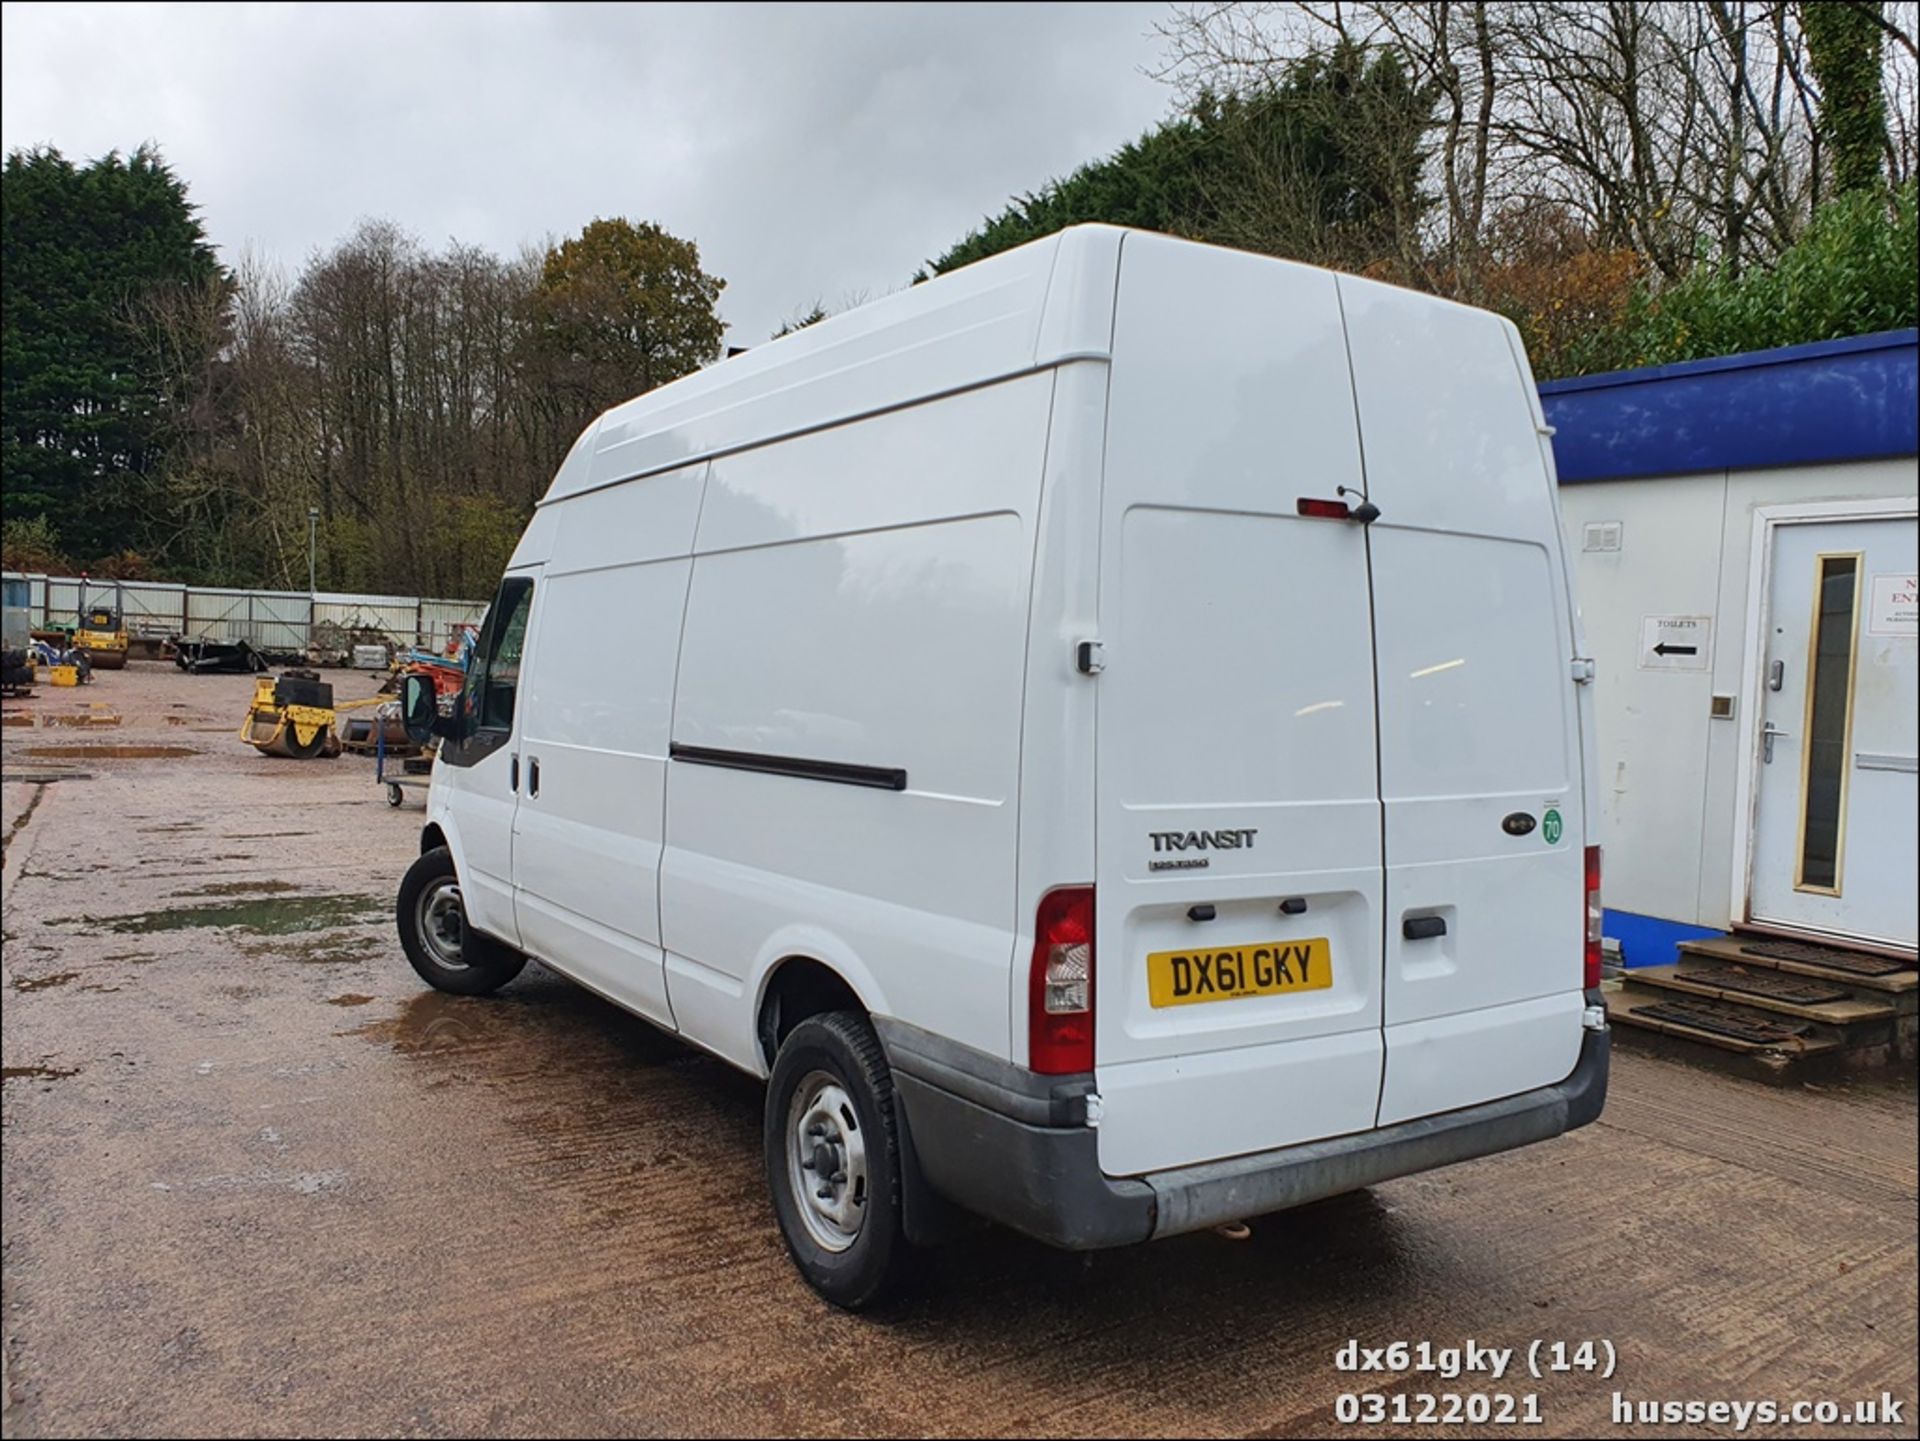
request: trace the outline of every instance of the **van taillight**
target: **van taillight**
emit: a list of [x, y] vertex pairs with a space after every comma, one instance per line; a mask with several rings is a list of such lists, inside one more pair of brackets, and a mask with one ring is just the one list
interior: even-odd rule
[[1601, 846], [1588, 846], [1585, 851], [1585, 897], [1586, 919], [1583, 986], [1589, 990], [1602, 984], [1602, 938], [1603, 910], [1601, 898]]
[[1094, 1033], [1094, 891], [1091, 886], [1054, 889], [1041, 898], [1037, 911], [1029, 1004], [1029, 1068], [1036, 1073], [1058, 1075], [1090, 1071], [1093, 1067]]

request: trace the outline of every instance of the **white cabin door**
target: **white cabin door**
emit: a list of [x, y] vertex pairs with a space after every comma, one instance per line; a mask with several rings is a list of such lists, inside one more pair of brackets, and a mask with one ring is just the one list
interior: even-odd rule
[[1757, 922], [1909, 948], [1916, 944], [1916, 757], [1920, 752], [1920, 673], [1916, 665], [1916, 526], [1912, 517], [1779, 523], [1772, 528], [1759, 687], [1761, 725], [1756, 765], [1748, 918]]

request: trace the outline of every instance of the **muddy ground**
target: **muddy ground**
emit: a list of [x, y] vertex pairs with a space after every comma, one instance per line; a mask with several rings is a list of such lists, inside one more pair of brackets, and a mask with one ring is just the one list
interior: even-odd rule
[[[141, 665], [4, 709], [4, 1337], [8, 1434], [1297, 1434], [1334, 1430], [1342, 1391], [1532, 1393], [1551, 1436], [1610, 1432], [1610, 1393], [1648, 1400], [1901, 1398], [1905, 1420], [1866, 1434], [1916, 1434], [1916, 1110], [1911, 1081], [1779, 1090], [1622, 1052], [1603, 1121], [1564, 1139], [1257, 1223], [1244, 1243], [1205, 1234], [1085, 1260], [991, 1233], [934, 1257], [925, 1294], [884, 1319], [850, 1319], [818, 1304], [786, 1262], [760, 1179], [758, 1086], [534, 967], [493, 1001], [426, 994], [399, 956], [389, 899], [417, 844], [419, 804], [388, 810], [367, 760], [269, 761], [233, 738], [252, 682]], [[1347, 1339], [1520, 1346], [1538, 1339], [1613, 1342], [1617, 1374], [1458, 1379], [1341, 1374], [1334, 1358]], [[342, 673], [343, 695], [373, 689]]]

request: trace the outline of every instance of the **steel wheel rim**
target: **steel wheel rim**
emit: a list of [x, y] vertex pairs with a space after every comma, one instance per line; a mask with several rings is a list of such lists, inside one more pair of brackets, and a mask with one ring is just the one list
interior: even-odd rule
[[798, 1214], [810, 1238], [823, 1249], [837, 1253], [846, 1251], [858, 1240], [864, 1220], [869, 1190], [865, 1137], [851, 1098], [835, 1077], [823, 1071], [808, 1072], [796, 1089], [788, 1109], [785, 1146], [790, 1183]]
[[422, 893], [416, 905], [416, 928], [423, 945], [434, 962], [447, 969], [465, 969], [467, 964], [463, 957], [464, 916], [459, 885], [451, 879], [440, 879], [431, 883]]

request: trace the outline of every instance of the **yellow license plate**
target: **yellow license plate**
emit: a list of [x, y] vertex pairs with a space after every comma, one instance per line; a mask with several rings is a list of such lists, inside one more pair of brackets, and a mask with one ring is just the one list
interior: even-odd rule
[[1147, 959], [1151, 1005], [1157, 1008], [1201, 1002], [1325, 989], [1332, 985], [1330, 943], [1325, 937], [1311, 939], [1149, 953]]

